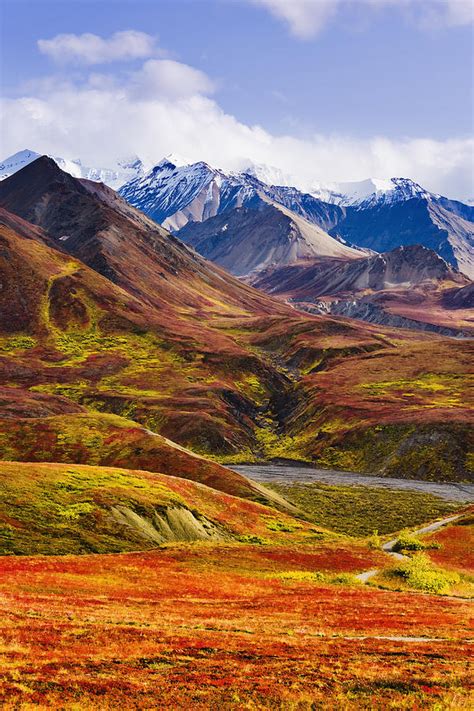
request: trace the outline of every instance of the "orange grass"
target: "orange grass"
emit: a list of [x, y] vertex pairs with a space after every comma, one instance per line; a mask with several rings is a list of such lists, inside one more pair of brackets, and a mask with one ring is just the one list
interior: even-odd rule
[[[97, 556], [0, 559], [1, 626], [4, 676], [1, 685], [6, 708], [181, 708], [273, 708], [277, 709], [348, 708], [469, 708], [469, 662], [472, 609], [466, 601], [408, 593], [394, 593], [358, 586], [325, 585], [305, 579], [282, 579], [282, 570], [359, 569], [359, 560], [347, 565], [348, 551], [343, 545], [338, 552], [332, 543], [301, 549], [210, 545], [172, 546], [155, 552]], [[395, 637], [430, 637], [436, 641], [399, 640]]]
[[440, 565], [444, 567], [461, 571], [474, 575], [474, 509], [473, 512], [464, 519], [427, 536], [423, 537], [423, 541], [429, 544], [433, 543], [437, 544], [441, 547], [426, 551], [430, 558]]

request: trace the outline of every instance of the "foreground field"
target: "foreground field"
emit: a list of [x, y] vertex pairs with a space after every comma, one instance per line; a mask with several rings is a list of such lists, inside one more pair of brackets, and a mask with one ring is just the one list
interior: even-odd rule
[[[5, 674], [1, 686], [5, 708], [41, 708], [110, 709], [115, 708], [330, 709], [368, 708], [419, 709], [468, 709], [470, 702], [471, 605], [466, 601], [414, 593], [393, 593], [351, 583], [350, 574], [385, 562], [386, 555], [362, 546], [330, 543], [292, 547], [200, 544], [174, 545], [154, 552], [116, 555], [52, 557], [1, 557], [1, 632]], [[329, 571], [321, 584], [315, 571]]]

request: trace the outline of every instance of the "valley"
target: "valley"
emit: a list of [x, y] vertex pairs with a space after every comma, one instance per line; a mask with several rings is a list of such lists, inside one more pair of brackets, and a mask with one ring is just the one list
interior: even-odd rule
[[357, 474], [353, 472], [336, 471], [327, 469], [316, 469], [310, 465], [302, 465], [296, 462], [282, 462], [259, 465], [231, 465], [231, 469], [256, 481], [271, 484], [305, 484], [318, 483], [340, 485], [347, 487], [356, 486], [362, 486], [386, 489], [390, 491], [421, 492], [434, 495], [447, 501], [463, 503], [474, 503], [474, 484], [466, 483], [441, 483], [437, 482], [411, 479], [398, 479], [394, 477], [385, 478], [369, 474]]
[[1, 0], [0, 310], [0, 711], [474, 711], [474, 173], [473, 106], [474, 4], [461, 0]]
[[[182, 228], [190, 234], [214, 220], [231, 241], [235, 257], [243, 251], [250, 267], [265, 263], [257, 277], [239, 279], [206, 258], [144, 214], [104, 184], [68, 174], [55, 161], [43, 155], [0, 182], [0, 642], [5, 671], [0, 686], [4, 708], [151, 708], [157, 701], [169, 708], [369, 708], [374, 695], [388, 708], [464, 708], [472, 698], [467, 657], [472, 648], [471, 612], [474, 595], [474, 569], [470, 554], [474, 492], [472, 450], [472, 353], [469, 279], [430, 250], [416, 247], [378, 256], [344, 244], [285, 206], [238, 207]], [[295, 309], [297, 298], [339, 298], [343, 289], [399, 310], [410, 280], [420, 311], [430, 298], [439, 315], [451, 305], [457, 316], [436, 319], [438, 333]], [[242, 214], [274, 239], [281, 227], [283, 238], [274, 252], [254, 255], [252, 237], [234, 245], [242, 230]], [[386, 547], [394, 542], [404, 554], [400, 561]], [[191, 214], [183, 205], [178, 217]], [[272, 264], [275, 254], [286, 264]]]

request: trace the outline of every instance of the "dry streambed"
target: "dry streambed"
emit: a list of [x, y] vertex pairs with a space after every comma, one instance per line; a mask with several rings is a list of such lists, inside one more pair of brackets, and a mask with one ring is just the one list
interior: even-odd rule
[[294, 464], [266, 464], [262, 465], [237, 465], [228, 467], [260, 483], [319, 483], [349, 486], [363, 486], [406, 491], [419, 491], [432, 494], [448, 501], [463, 503], [469, 503], [474, 502], [474, 484], [468, 483], [438, 483], [413, 479], [409, 480], [334, 470], [317, 469], [309, 466]]

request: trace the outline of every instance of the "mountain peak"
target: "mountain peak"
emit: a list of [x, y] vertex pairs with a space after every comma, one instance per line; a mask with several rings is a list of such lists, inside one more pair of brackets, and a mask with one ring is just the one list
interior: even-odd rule
[[169, 164], [175, 167], [182, 167], [192, 165], [193, 161], [177, 153], [172, 152], [172, 153], [166, 155], [155, 167], [155, 168]]
[[25, 183], [31, 184], [32, 181], [40, 183], [45, 187], [53, 180], [59, 179], [62, 182], [75, 179], [74, 177], [60, 168], [56, 161], [51, 157], [47, 155], [40, 155], [27, 163], [12, 175], [8, 177], [2, 185], [3, 189], [8, 191], [10, 186], [20, 186]]
[[[69, 159], [47, 154], [62, 170], [76, 178], [82, 178], [98, 182], [102, 182], [112, 188], [117, 190], [120, 186], [136, 177], [144, 175], [145, 171], [142, 161], [136, 156], [129, 157], [117, 161], [114, 168], [91, 167], [83, 164], [80, 159]], [[4, 180], [44, 154], [28, 149], [24, 149], [5, 159], [0, 165], [0, 181]]]
[[439, 196], [429, 192], [413, 180], [409, 178], [400, 177], [384, 178], [371, 178], [355, 182], [346, 182], [326, 184], [318, 183], [310, 191], [311, 195], [326, 202], [343, 206], [364, 207], [374, 206], [380, 204], [391, 204], [415, 198], [430, 200]]

